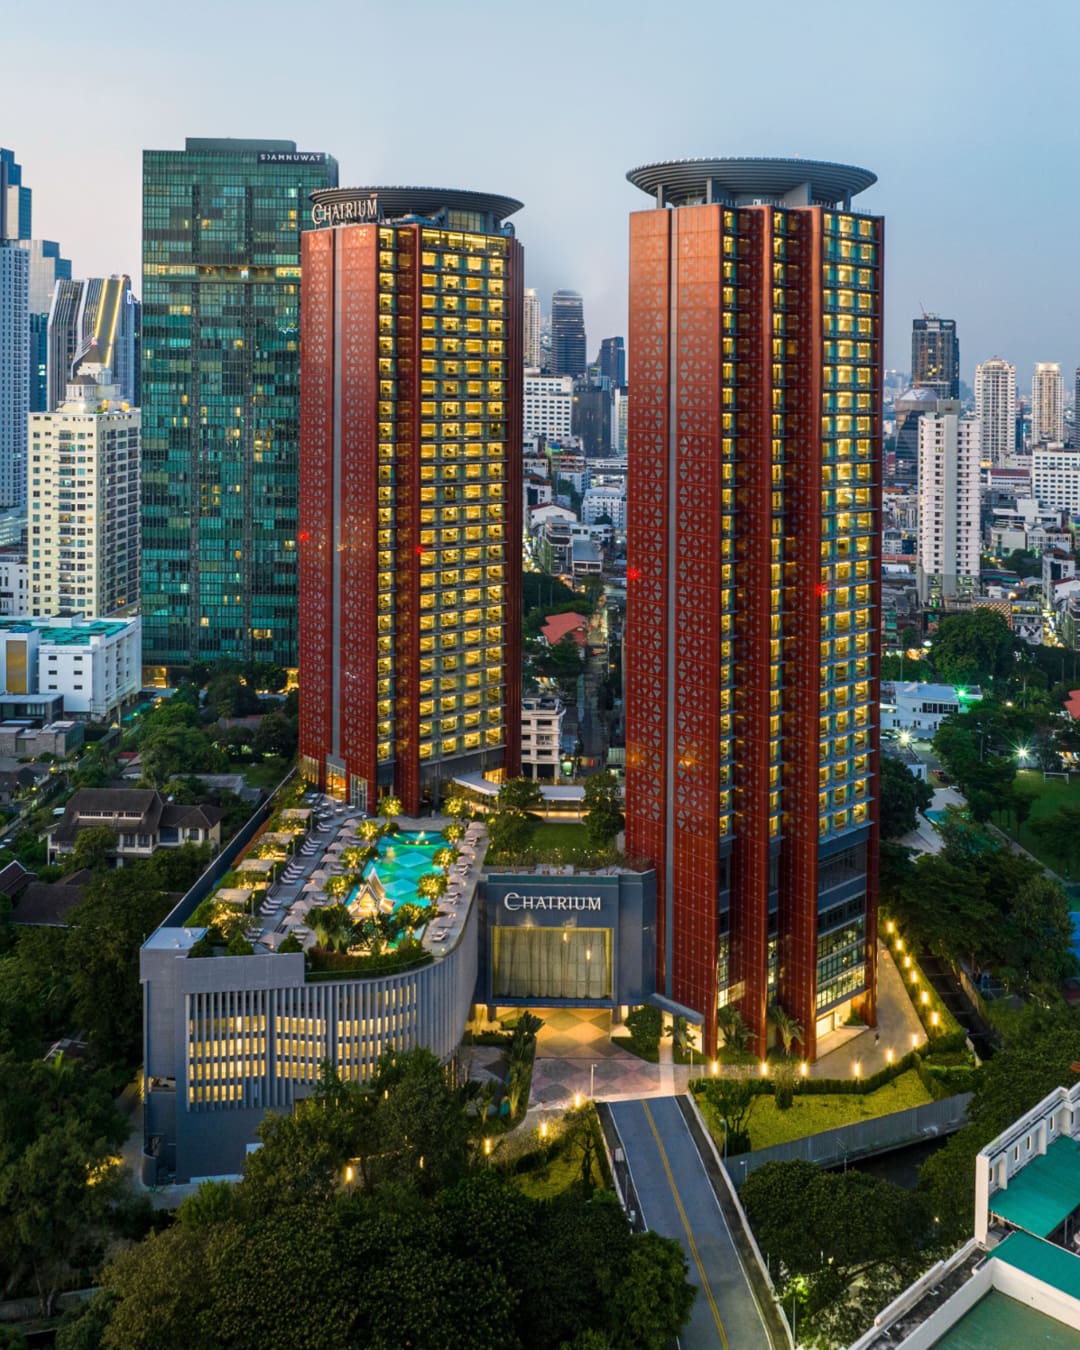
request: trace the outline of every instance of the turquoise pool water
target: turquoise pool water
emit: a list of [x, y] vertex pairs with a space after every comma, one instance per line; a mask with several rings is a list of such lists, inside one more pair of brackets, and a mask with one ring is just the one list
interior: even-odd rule
[[937, 809], [929, 809], [924, 812], [927, 819], [936, 824], [945, 821], [947, 814], [945, 810]]
[[[433, 862], [435, 852], [446, 845], [439, 832], [412, 831], [386, 836], [379, 840], [377, 857], [365, 867], [362, 876], [364, 882], [371, 882], [374, 876], [380, 889], [393, 903], [395, 910], [399, 905], [417, 902], [417, 886], [421, 877], [437, 870]], [[356, 887], [350, 895], [347, 903], [352, 904], [357, 898], [360, 887]]]

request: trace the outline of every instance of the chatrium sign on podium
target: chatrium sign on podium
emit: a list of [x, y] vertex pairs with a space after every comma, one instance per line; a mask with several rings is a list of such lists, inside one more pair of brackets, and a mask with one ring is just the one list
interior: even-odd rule
[[314, 226], [333, 226], [350, 223], [378, 223], [382, 218], [378, 196], [374, 193], [365, 193], [347, 197], [336, 197], [333, 201], [317, 202], [312, 206], [311, 216]]

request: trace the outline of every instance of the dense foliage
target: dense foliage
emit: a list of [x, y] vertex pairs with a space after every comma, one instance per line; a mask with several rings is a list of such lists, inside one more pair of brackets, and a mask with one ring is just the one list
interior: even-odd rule
[[623, 828], [625, 823], [619, 785], [615, 775], [610, 772], [600, 772], [586, 779], [584, 791], [584, 805], [587, 812], [585, 823], [591, 842], [599, 848], [610, 846]]
[[879, 1310], [927, 1264], [926, 1252], [935, 1239], [935, 1227], [922, 1198], [886, 1181], [855, 1171], [827, 1173], [808, 1162], [771, 1163], [750, 1174], [740, 1194], [759, 1245], [780, 1285], [781, 1300], [789, 1306], [797, 1299], [800, 1341], [806, 1345], [845, 1346], [858, 1337]]
[[448, 1083], [444, 1069], [429, 1052], [384, 1057], [370, 1086], [342, 1083], [330, 1073], [292, 1117], [268, 1117], [240, 1185], [207, 1184], [185, 1203], [174, 1227], [121, 1253], [106, 1270], [101, 1293], [69, 1320], [57, 1341], [59, 1347], [143, 1348], [345, 1346], [547, 1350], [567, 1346], [604, 1350], [663, 1350], [689, 1316], [694, 1294], [679, 1245], [653, 1235], [633, 1236], [615, 1197], [582, 1189], [546, 1203], [527, 1198], [490, 1168], [471, 1146], [464, 1097]]
[[930, 806], [933, 794], [928, 783], [912, 774], [902, 762], [886, 753], [881, 756], [880, 811], [881, 832], [884, 839], [898, 839], [915, 828], [917, 821], [917, 812]]
[[976, 972], [987, 968], [1012, 989], [1052, 996], [1077, 965], [1071, 951], [1072, 925], [1068, 899], [1060, 885], [1045, 876], [1041, 865], [1014, 852], [954, 807], [940, 827], [946, 843], [938, 854], [924, 854], [913, 864], [898, 851], [883, 851], [882, 905], [916, 947], [924, 947], [952, 963], [964, 962]]
[[1014, 661], [1014, 637], [1008, 620], [998, 611], [979, 606], [967, 612], [944, 615], [931, 644], [930, 660], [939, 677], [949, 683], [960, 685], [976, 685], [992, 679], [1005, 679], [1011, 674]]

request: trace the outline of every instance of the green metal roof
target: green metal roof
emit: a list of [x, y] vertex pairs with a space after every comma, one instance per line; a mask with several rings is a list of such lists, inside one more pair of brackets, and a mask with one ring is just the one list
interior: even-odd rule
[[1022, 1232], [1015, 1232], [990, 1252], [992, 1259], [1000, 1260], [1076, 1299], [1080, 1299], [1080, 1257], [1060, 1247]]
[[1048, 1236], [1080, 1203], [1080, 1142], [1063, 1136], [1051, 1143], [1045, 1154], [1036, 1157], [1011, 1178], [1007, 1189], [993, 1193], [989, 1200], [989, 1210], [1019, 1228], [1040, 1237]]
[[996, 1290], [991, 1290], [933, 1344], [933, 1350], [1015, 1350], [1019, 1347], [1027, 1347], [1031, 1350], [1077, 1350], [1077, 1333], [1071, 1327], [1025, 1305]]

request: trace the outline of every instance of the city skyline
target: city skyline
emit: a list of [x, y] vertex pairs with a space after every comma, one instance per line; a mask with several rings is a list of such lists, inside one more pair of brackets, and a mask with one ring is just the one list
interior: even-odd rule
[[[287, 110], [262, 95], [267, 62], [235, 63], [236, 43], [262, 48], [245, 5], [222, 13], [197, 0], [174, 40], [175, 68], [198, 71], [201, 97], [192, 101], [183, 82], [147, 82], [134, 117], [124, 82], [104, 88], [93, 77], [95, 51], [137, 66], [158, 63], [154, 16], [124, 0], [107, 32], [59, 24], [47, 33], [29, 16], [15, 15], [5, 33], [25, 55], [6, 75], [0, 107], [1, 142], [12, 146], [35, 195], [35, 235], [61, 242], [78, 275], [139, 274], [140, 151], [197, 136], [290, 137], [303, 149], [334, 150], [346, 181], [385, 181], [506, 190], [527, 202], [518, 229], [530, 241], [529, 284], [548, 302], [556, 288], [577, 289], [584, 296], [591, 341], [626, 331], [626, 218], [636, 203], [624, 168], [656, 158], [751, 154], [796, 155], [874, 165], [880, 179], [861, 205], [891, 219], [886, 295], [886, 367], [906, 369], [911, 320], [924, 309], [956, 318], [962, 345], [961, 378], [971, 385], [975, 364], [997, 353], [1017, 366], [1019, 390], [1027, 390], [1035, 361], [1057, 360], [1065, 370], [1080, 364], [1067, 265], [1070, 182], [1053, 171], [1070, 151], [1066, 105], [1068, 36], [1080, 23], [1071, 5], [1049, 4], [1036, 30], [991, 21], [1005, 6], [958, 3], [943, 12], [917, 0], [899, 25], [837, 0], [829, 24], [787, 5], [781, 27], [773, 14], [720, 14], [698, 5], [676, 26], [641, 5], [598, 4], [574, 18], [575, 45], [590, 54], [581, 98], [564, 104], [554, 96], [541, 118], [495, 117], [468, 147], [421, 132], [427, 113], [401, 108], [391, 66], [364, 69], [364, 116], [355, 117], [352, 48], [346, 40], [327, 48], [322, 27], [289, 31], [289, 44], [277, 42], [286, 11], [274, 2], [259, 9], [266, 49], [292, 89]], [[327, 7], [340, 37], [359, 30], [387, 49], [415, 26], [424, 34], [413, 70], [418, 87], [436, 91], [448, 70], [476, 58], [475, 36], [428, 3], [394, 13], [369, 5]], [[483, 33], [485, 68], [500, 71], [519, 49], [538, 73], [564, 58], [569, 5], [556, 1], [544, 26], [516, 17], [497, 35]], [[14, 110], [34, 104], [36, 72], [63, 58], [68, 43], [69, 106], [93, 102], [103, 144], [91, 158], [44, 107], [39, 118], [16, 120]], [[738, 121], [717, 115], [712, 77], [716, 43], [722, 38], [746, 53], [725, 75], [725, 96], [744, 111]], [[678, 60], [680, 79], [660, 102], [633, 98], [646, 52], [650, 68]], [[1043, 79], [1002, 115], [999, 96], [1037, 44]], [[910, 72], [916, 67], [922, 83], [946, 90], [950, 115], [943, 122], [941, 102], [908, 99]], [[623, 110], [600, 143], [578, 133], [615, 101]], [[821, 68], [826, 31], [832, 57], [846, 69], [844, 81], [831, 85]], [[1004, 267], [1016, 240], [1036, 232], [1036, 243], [1011, 270]], [[941, 126], [950, 127], [951, 153], [928, 158], [924, 146], [940, 147]], [[199, 36], [211, 15], [221, 40], [208, 47]], [[868, 111], [857, 119], [849, 117], [852, 96]], [[506, 90], [493, 84], [489, 96], [505, 106]], [[1045, 45], [1039, 35], [1053, 29], [1063, 40]], [[964, 224], [978, 210], [979, 231]]]

